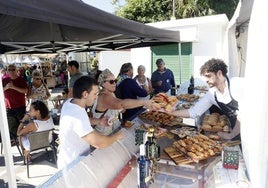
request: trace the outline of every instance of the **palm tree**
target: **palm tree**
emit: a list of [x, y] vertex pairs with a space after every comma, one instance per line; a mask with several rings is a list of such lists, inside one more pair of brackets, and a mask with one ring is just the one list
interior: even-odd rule
[[205, 0], [177, 0], [177, 5], [178, 9], [176, 13], [177, 18], [182, 18], [197, 17], [209, 15], [213, 14], [214, 11], [213, 10], [209, 8], [208, 2]]

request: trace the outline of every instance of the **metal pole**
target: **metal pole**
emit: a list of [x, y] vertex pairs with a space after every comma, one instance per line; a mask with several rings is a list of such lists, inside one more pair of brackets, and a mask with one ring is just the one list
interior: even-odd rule
[[17, 188], [16, 181], [16, 176], [15, 174], [13, 161], [10, 138], [8, 125], [6, 111], [5, 106], [3, 89], [2, 85], [2, 81], [1, 79], [0, 94], [0, 122], [2, 126], [0, 126], [1, 137], [2, 139], [2, 143], [4, 147], [4, 151], [5, 165], [7, 170], [8, 186], [14, 188], [12, 187]]
[[180, 80], [180, 85], [182, 83], [182, 79], [181, 81], [182, 77], [182, 66], [181, 53], [181, 43], [178, 43], [178, 47], [179, 59], [179, 66]]
[[173, 6], [172, 17], [175, 18], [175, 0], [173, 0]]
[[87, 52], [85, 53], [86, 57], [86, 66], [87, 74], [89, 74], [89, 65], [88, 67], [89, 62], [88, 58], [89, 52]]
[[175, 0], [173, 0], [172, 11], [172, 13], [171, 20], [175, 20], [176, 19], [175, 14]]

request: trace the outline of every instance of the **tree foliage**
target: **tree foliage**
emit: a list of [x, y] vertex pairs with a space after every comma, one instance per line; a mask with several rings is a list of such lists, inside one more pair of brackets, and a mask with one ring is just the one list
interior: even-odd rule
[[[145, 23], [155, 22], [160, 21], [169, 20], [173, 14], [173, 0], [126, 0], [125, 7], [118, 4], [118, 0], [112, 0], [112, 2], [117, 8], [116, 14], [121, 17], [140, 22]], [[175, 0], [175, 17], [178, 19], [184, 18], [205, 16], [210, 15], [221, 14], [225, 13], [230, 20], [234, 12], [236, 7], [239, 0]]]

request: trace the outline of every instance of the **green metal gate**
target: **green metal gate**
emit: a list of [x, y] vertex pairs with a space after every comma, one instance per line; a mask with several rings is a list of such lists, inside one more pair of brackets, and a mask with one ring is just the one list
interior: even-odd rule
[[174, 44], [157, 46], [151, 47], [152, 56], [152, 72], [156, 70], [157, 68], [156, 64], [155, 63], [158, 58], [162, 58], [164, 60], [166, 68], [168, 68], [173, 71], [175, 79], [176, 84], [179, 85], [180, 83], [180, 66], [179, 61], [181, 60], [181, 66], [182, 70], [181, 81], [182, 83], [190, 79], [190, 78], [192, 74], [192, 43], [181, 43], [181, 58], [179, 56], [179, 44]]

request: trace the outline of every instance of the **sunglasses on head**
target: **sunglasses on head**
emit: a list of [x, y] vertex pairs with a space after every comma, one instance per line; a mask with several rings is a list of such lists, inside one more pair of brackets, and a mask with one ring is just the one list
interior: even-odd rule
[[105, 80], [105, 82], [109, 82], [110, 84], [114, 84], [115, 83], [116, 85], [117, 81], [116, 79], [114, 80]]
[[8, 71], [15, 71], [17, 69], [8, 69]]

